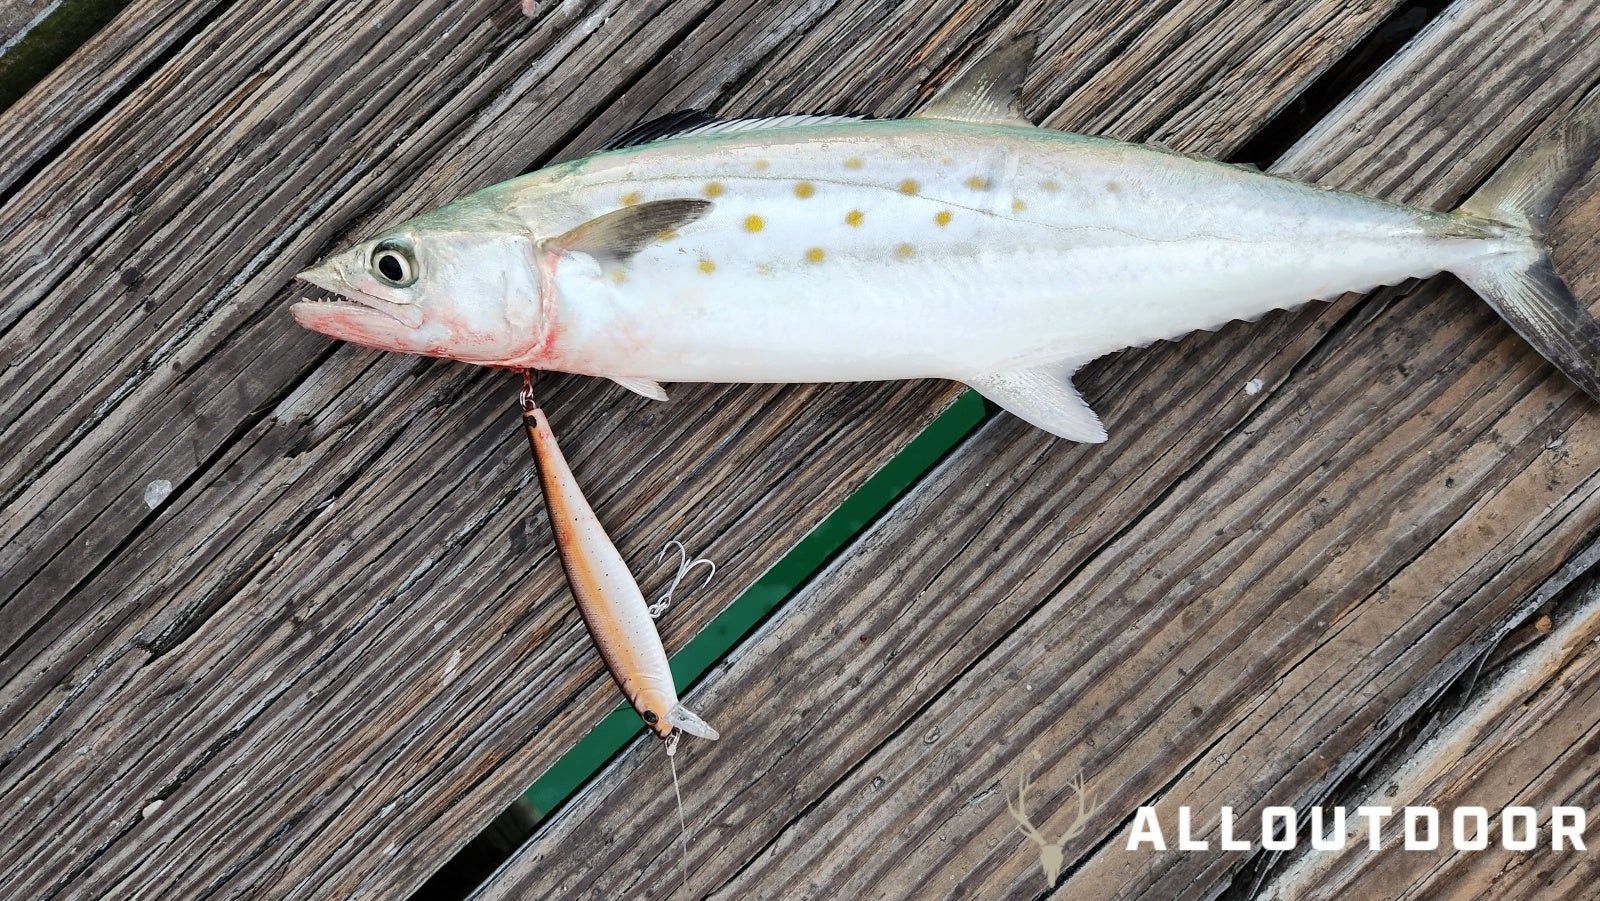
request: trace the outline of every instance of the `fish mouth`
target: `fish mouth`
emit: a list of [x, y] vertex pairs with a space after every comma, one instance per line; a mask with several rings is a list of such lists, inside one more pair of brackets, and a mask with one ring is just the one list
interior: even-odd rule
[[291, 305], [290, 312], [300, 319], [304, 315], [316, 316], [325, 313], [352, 311], [364, 313], [377, 313], [395, 321], [405, 324], [401, 317], [384, 306], [384, 302], [359, 292], [351, 292], [345, 294], [321, 288], [317, 288], [302, 295], [298, 301]]
[[314, 328], [313, 322], [322, 321], [342, 313], [377, 314], [413, 330], [422, 326], [422, 312], [414, 306], [397, 304], [374, 296], [339, 282], [329, 274], [314, 269], [298, 274], [296, 278], [310, 286], [311, 290], [290, 307], [291, 314], [303, 325]]

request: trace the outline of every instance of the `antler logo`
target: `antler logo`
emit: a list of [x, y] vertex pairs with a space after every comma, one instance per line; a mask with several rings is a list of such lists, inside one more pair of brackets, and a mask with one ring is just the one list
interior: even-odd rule
[[1059, 878], [1064, 862], [1064, 845], [1084, 832], [1089, 817], [1099, 808], [1088, 791], [1081, 772], [1069, 784], [1076, 796], [1077, 813], [1074, 821], [1056, 842], [1050, 842], [1032, 825], [1026, 806], [1026, 793], [1028, 789], [1028, 778], [1025, 772], [1019, 780], [1019, 791], [1015, 805], [1007, 795], [1006, 803], [1012, 817], [1017, 820], [1020, 830], [1039, 847], [1040, 864], [1050, 888], [1054, 888]]

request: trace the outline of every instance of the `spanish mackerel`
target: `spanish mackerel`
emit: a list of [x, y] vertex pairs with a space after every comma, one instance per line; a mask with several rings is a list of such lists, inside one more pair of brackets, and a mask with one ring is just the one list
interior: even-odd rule
[[1456, 273], [1587, 393], [1600, 399], [1600, 329], [1555, 273], [1540, 233], [1556, 204], [1600, 151], [1600, 102], [1592, 95], [1544, 138], [1527, 146], [1453, 213], [1412, 208], [1153, 147], [1038, 129], [1021, 117], [1017, 95], [1035, 43], [1025, 34], [983, 58], [912, 117], [898, 120], [803, 116], [713, 122], [682, 115], [613, 142], [609, 149], [504, 182], [390, 228], [298, 276], [339, 296], [296, 303], [291, 312], [307, 328], [371, 347], [504, 367], [545, 369], [607, 377], [650, 398], [666, 399], [659, 382], [812, 382], [939, 377], [960, 380], [1023, 419], [1064, 438], [1098, 443], [1107, 433], [1070, 382], [1079, 366], [1108, 352], [1441, 271]]

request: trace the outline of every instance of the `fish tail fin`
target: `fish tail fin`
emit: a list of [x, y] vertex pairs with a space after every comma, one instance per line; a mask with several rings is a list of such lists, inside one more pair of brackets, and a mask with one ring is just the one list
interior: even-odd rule
[[1561, 199], [1585, 174], [1600, 155], [1600, 90], [1595, 90], [1542, 138], [1523, 147], [1455, 212], [1463, 215], [1509, 226], [1516, 241], [1506, 252], [1482, 258], [1453, 271], [1486, 300], [1520, 335], [1590, 396], [1600, 401], [1600, 327], [1555, 270], [1543, 234]]
[[668, 724], [681, 730], [686, 733], [703, 739], [716, 740], [720, 737], [718, 732], [698, 716], [680, 703], [673, 708], [666, 718]]
[[1456, 212], [1512, 225], [1536, 235], [1541, 234], [1558, 204], [1600, 155], [1600, 89], [1596, 89], [1540, 139], [1521, 148], [1475, 193]]

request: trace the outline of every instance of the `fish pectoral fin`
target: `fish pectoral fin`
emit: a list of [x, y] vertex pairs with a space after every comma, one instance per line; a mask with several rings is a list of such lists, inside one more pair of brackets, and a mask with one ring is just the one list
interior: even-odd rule
[[555, 252], [581, 252], [592, 256], [602, 265], [625, 262], [649, 244], [662, 240], [676, 230], [705, 216], [715, 206], [711, 201], [693, 198], [678, 198], [641, 203], [616, 210], [583, 223], [559, 236], [545, 240], [542, 245]]
[[1012, 370], [966, 379], [967, 383], [985, 397], [1010, 413], [1050, 433], [1069, 440], [1087, 443], [1101, 443], [1107, 439], [1107, 434], [1098, 417], [1086, 403], [1071, 382], [1071, 376], [1082, 363], [1075, 362]]
[[931, 118], [990, 124], [1033, 126], [1022, 116], [1020, 102], [1021, 88], [1037, 46], [1037, 33], [1027, 32], [1014, 37], [982, 57], [955, 80], [942, 88], [929, 103], [913, 114], [911, 118]]
[[668, 395], [664, 388], [656, 381], [644, 378], [621, 376], [610, 376], [611, 380], [625, 388], [647, 398], [658, 401], [668, 401]]

